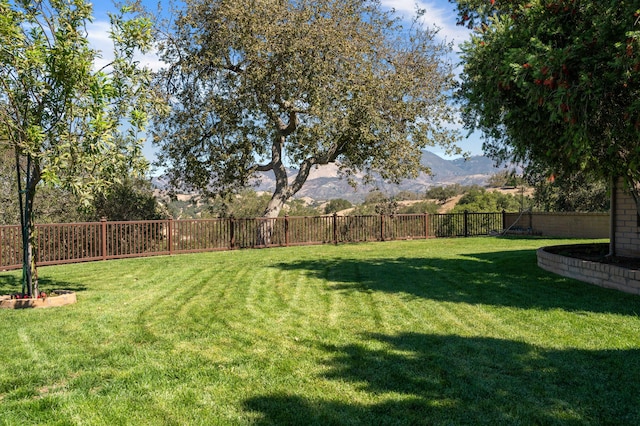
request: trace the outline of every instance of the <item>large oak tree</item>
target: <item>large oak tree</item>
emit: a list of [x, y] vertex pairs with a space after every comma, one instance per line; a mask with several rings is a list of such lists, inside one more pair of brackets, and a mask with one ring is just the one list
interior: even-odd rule
[[475, 29], [472, 39], [463, 46], [464, 70], [459, 94], [463, 107], [463, 116], [469, 129], [482, 131], [485, 137], [484, 150], [498, 159], [510, 158], [529, 164], [536, 173], [541, 170], [557, 179], [580, 172], [604, 180], [622, 178], [640, 206], [639, 186], [640, 174], [640, 2], [624, 0], [457, 0], [460, 22]]
[[[346, 177], [361, 170], [367, 174], [378, 173], [385, 179], [396, 181], [419, 172], [420, 149], [437, 144], [453, 150], [456, 134], [444, 125], [454, 119], [447, 97], [453, 79], [447, 57], [451, 46], [438, 41], [434, 30], [421, 26], [417, 20], [406, 26], [391, 12], [382, 9], [377, 0], [186, 0], [161, 43], [161, 56], [167, 66], [158, 76], [158, 86], [165, 91], [170, 112], [155, 122], [155, 140], [160, 148], [162, 162], [175, 183], [214, 194], [244, 187], [257, 172], [274, 172], [277, 186], [264, 213], [264, 217], [276, 217], [286, 201], [301, 189], [313, 167], [336, 162]], [[298, 170], [293, 176], [287, 174], [287, 165]]]

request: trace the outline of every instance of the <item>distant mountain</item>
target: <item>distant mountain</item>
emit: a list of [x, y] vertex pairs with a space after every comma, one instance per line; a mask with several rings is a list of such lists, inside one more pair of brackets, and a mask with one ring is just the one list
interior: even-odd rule
[[[296, 198], [308, 197], [317, 200], [328, 200], [338, 198], [346, 199], [352, 202], [362, 202], [370, 190], [378, 189], [390, 195], [403, 191], [424, 192], [430, 187], [451, 185], [457, 183], [463, 185], [484, 185], [490, 176], [503, 169], [495, 167], [492, 160], [483, 156], [472, 156], [465, 160], [464, 158], [447, 160], [429, 151], [422, 151], [421, 164], [430, 168], [431, 176], [421, 172], [417, 178], [404, 180], [398, 185], [387, 183], [380, 179], [375, 181], [373, 185], [363, 185], [361, 176], [354, 176], [357, 186], [355, 190], [347, 183], [346, 179], [339, 178], [337, 165], [333, 164], [323, 166], [313, 169], [303, 188], [296, 194]], [[261, 174], [260, 183], [255, 189], [259, 191], [272, 191], [275, 187], [275, 180], [272, 174]], [[291, 169], [288, 174], [293, 175], [298, 171]]]
[[[364, 185], [363, 180], [363, 175], [357, 175], [353, 178], [357, 182], [356, 190], [348, 184], [347, 180], [339, 177], [338, 168], [335, 164], [331, 164], [313, 168], [304, 186], [294, 197], [298, 198], [308, 197], [318, 201], [340, 198], [355, 202], [362, 202], [368, 193], [372, 190], [378, 189], [390, 195], [396, 194], [401, 191], [424, 192], [430, 187], [437, 186], [444, 186], [458, 183], [462, 185], [484, 185], [490, 176], [505, 169], [495, 167], [492, 160], [483, 156], [472, 156], [465, 160], [464, 158], [447, 160], [429, 151], [422, 151], [421, 164], [430, 168], [431, 175], [422, 173], [415, 179], [406, 179], [398, 185], [387, 183], [380, 179], [376, 180], [373, 185]], [[272, 173], [261, 173], [253, 188], [258, 191], [265, 191], [272, 192], [275, 188], [275, 179]], [[167, 183], [161, 178], [155, 178], [153, 182], [158, 189], [166, 189]], [[288, 175], [293, 176], [297, 173], [297, 169], [288, 169]]]

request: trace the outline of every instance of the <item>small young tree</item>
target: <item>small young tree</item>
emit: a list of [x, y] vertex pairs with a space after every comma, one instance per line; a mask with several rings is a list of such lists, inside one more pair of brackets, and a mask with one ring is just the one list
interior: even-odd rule
[[90, 196], [118, 178], [131, 172], [144, 170], [146, 165], [141, 155], [142, 141], [138, 136], [145, 123], [147, 107], [152, 98], [149, 92], [150, 73], [139, 68], [134, 60], [136, 50], [150, 47], [152, 23], [143, 16], [124, 17], [130, 12], [135, 12], [135, 5], [125, 6], [116, 14], [111, 15], [111, 38], [114, 44], [114, 60], [106, 68], [95, 70], [95, 61], [101, 54], [89, 47], [86, 26], [92, 19], [92, 5], [84, 0], [65, 1], [61, 0], [0, 0], [0, 129], [15, 157], [20, 216], [24, 252], [23, 293], [35, 298], [39, 295], [34, 248], [34, 204], [39, 186], [44, 183], [69, 190], [88, 201]]

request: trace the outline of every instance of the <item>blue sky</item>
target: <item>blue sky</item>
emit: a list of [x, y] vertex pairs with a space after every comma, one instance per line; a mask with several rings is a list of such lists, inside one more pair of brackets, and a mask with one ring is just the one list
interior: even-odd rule
[[[447, 0], [381, 0], [383, 7], [395, 9], [399, 15], [411, 19], [415, 14], [416, 6], [426, 10], [423, 20], [425, 24], [439, 28], [438, 37], [448, 42], [453, 42], [455, 46], [467, 39], [471, 31], [456, 25], [455, 5]], [[93, 2], [95, 21], [89, 28], [91, 42], [97, 48], [103, 51], [106, 58], [110, 49], [107, 35], [108, 27], [108, 19], [107, 12], [114, 10], [113, 2], [109, 0], [97, 0]], [[466, 131], [462, 130], [463, 139], [458, 143], [461, 148], [473, 155], [482, 155], [480, 136], [475, 133], [466, 139]], [[166, 8], [170, 3], [166, 0], [142, 0], [143, 4], [154, 11], [159, 3]], [[162, 65], [153, 55], [148, 55], [141, 60], [156, 69]], [[150, 161], [154, 158], [154, 153], [150, 141], [145, 146], [144, 152]], [[443, 151], [436, 147], [429, 149], [437, 154], [444, 156]], [[455, 55], [452, 60], [456, 63], [459, 61]]]

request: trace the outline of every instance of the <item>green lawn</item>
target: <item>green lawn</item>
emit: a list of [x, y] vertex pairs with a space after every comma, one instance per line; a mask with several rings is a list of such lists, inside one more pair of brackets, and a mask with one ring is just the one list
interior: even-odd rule
[[[640, 424], [640, 298], [555, 276], [536, 267], [535, 249], [543, 245], [568, 244], [567, 240], [503, 239], [487, 237], [238, 251], [112, 261], [40, 268], [42, 289], [65, 288], [77, 291], [78, 304], [52, 309], [0, 311], [0, 424], [158, 425], [327, 424], [381, 425], [450, 424]], [[0, 273], [0, 294], [19, 291], [18, 272]]]

